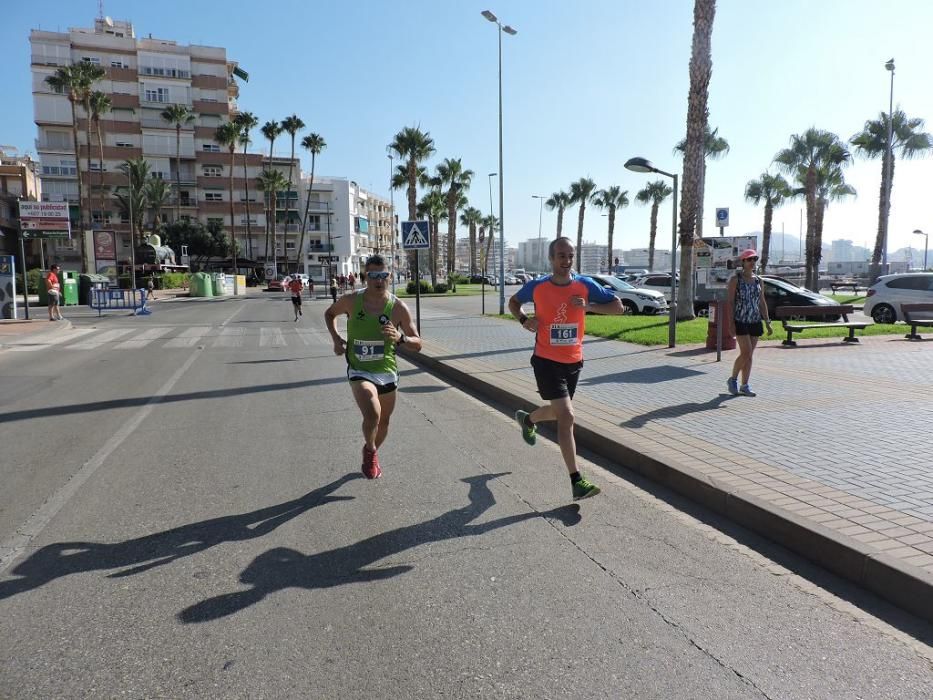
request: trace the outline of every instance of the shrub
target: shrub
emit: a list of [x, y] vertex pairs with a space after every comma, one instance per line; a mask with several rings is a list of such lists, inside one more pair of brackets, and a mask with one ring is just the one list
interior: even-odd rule
[[[184, 287], [189, 278], [189, 273], [173, 272], [167, 272], [156, 278], [156, 286], [160, 289], [174, 289]], [[160, 284], [160, 278], [161, 280], [161, 287]]]
[[[426, 280], [420, 280], [420, 294], [427, 294], [432, 292], [432, 288], [431, 283]], [[408, 282], [406, 288], [406, 292], [410, 294], [416, 294], [416, 282], [413, 280]]]
[[450, 275], [447, 282], [453, 286], [457, 284], [467, 284], [469, 281], [469, 277], [465, 275], [459, 273], [455, 273]]
[[448, 285], [442, 282], [438, 282], [434, 287], [434, 293], [443, 294], [447, 293], [448, 289]]
[[[27, 270], [27, 294], [38, 294], [40, 287], [44, 284], [42, 279], [41, 270], [37, 268]], [[23, 275], [17, 271], [16, 276], [16, 286], [18, 295], [22, 294], [23, 286]]]

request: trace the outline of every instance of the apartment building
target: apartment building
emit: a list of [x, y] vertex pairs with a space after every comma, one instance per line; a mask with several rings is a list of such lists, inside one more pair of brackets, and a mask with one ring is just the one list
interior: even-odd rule
[[[19, 201], [41, 201], [41, 182], [37, 174], [37, 163], [29, 157], [21, 157], [0, 151], [0, 254], [20, 256], [19, 243]], [[43, 241], [39, 240], [31, 240], [24, 245], [28, 267], [38, 266], [41, 262]]]
[[[92, 227], [116, 231], [118, 259], [129, 255], [129, 219], [116, 205], [113, 189], [127, 183], [119, 166], [127, 159], [145, 157], [155, 175], [181, 187], [162, 212], [163, 222], [185, 217], [207, 223], [214, 218], [235, 234], [242, 251], [247, 252], [247, 227], [266, 228], [261, 194], [256, 192], [255, 181], [265, 164], [261, 153], [231, 156], [213, 141], [216, 128], [237, 112], [238, 87], [235, 78], [248, 79], [248, 75], [219, 47], [182, 45], [170, 40], [136, 36], [133, 24], [104, 17], [95, 20], [93, 28], [72, 28], [65, 32], [34, 30], [30, 34], [34, 117], [38, 132], [36, 144], [43, 182], [42, 200], [71, 202], [73, 221], [78, 232], [78, 157], [86, 206], [91, 212]], [[83, 60], [103, 67], [106, 76], [93, 87], [111, 97], [112, 109], [100, 119], [103, 162], [96, 133], [82, 107], [75, 107], [78, 126], [77, 154], [73, 141], [71, 105], [65, 94], [53, 90], [44, 82], [57, 68]], [[163, 110], [174, 103], [188, 106], [197, 117], [191, 124], [182, 125], [180, 132], [160, 116]], [[64, 241], [60, 257], [80, 260], [80, 252]], [[233, 221], [230, 215], [229, 174], [234, 167], [234, 202]], [[180, 136], [180, 160], [176, 167], [176, 136]], [[251, 209], [247, 219], [247, 184]], [[87, 239], [88, 253], [94, 254]]]

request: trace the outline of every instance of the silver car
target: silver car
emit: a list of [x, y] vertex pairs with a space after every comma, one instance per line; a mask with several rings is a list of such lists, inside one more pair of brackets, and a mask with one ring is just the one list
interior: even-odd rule
[[599, 284], [611, 290], [621, 301], [627, 312], [634, 314], [648, 314], [667, 313], [669, 309], [668, 301], [662, 293], [653, 290], [637, 288], [626, 282], [612, 275], [587, 275]]
[[879, 277], [878, 281], [868, 289], [863, 311], [866, 316], [870, 316], [876, 323], [892, 323], [903, 320], [901, 303], [933, 303], [933, 271], [922, 273], [908, 273], [887, 275]]

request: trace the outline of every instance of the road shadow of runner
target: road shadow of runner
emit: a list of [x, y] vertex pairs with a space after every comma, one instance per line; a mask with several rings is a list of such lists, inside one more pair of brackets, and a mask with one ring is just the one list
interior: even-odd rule
[[724, 402], [737, 398], [729, 394], [721, 394], [705, 402], [691, 402], [662, 407], [645, 413], [634, 416], [621, 423], [619, 427], [628, 428], [638, 428], [642, 427], [652, 420], [681, 417], [689, 414], [722, 408]]
[[11, 571], [17, 578], [0, 581], [0, 600], [40, 587], [51, 581], [68, 575], [98, 570], [129, 568], [109, 574], [108, 578], [120, 578], [140, 573], [204, 551], [219, 544], [264, 536], [286, 522], [317, 506], [332, 502], [353, 500], [353, 496], [336, 496], [331, 494], [349, 481], [363, 478], [361, 473], [351, 473], [296, 499], [243, 514], [224, 516], [185, 525], [161, 532], [116, 543], [76, 542], [55, 543], [41, 548]]
[[380, 567], [372, 566], [378, 561], [424, 544], [480, 535], [527, 520], [543, 517], [558, 520], [566, 526], [573, 526], [581, 520], [577, 503], [543, 512], [533, 511], [504, 517], [482, 524], [469, 524], [496, 503], [487, 483], [509, 472], [473, 476], [461, 480], [469, 485], [469, 504], [426, 521], [379, 534], [350, 545], [310, 555], [288, 548], [274, 548], [258, 556], [240, 575], [239, 581], [250, 586], [248, 590], [225, 594], [202, 601], [181, 611], [177, 617], [184, 623], [206, 622], [231, 615], [259, 602], [272, 593], [289, 588], [319, 589], [388, 579], [411, 571], [414, 567], [410, 565]]

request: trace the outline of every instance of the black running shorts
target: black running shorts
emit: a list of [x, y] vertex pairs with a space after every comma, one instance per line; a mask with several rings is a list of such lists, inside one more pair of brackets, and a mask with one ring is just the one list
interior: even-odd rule
[[748, 335], [754, 337], [759, 337], [763, 335], [763, 325], [761, 321], [749, 323], [744, 323], [737, 321], [734, 322], [736, 336]]
[[549, 400], [567, 397], [573, 398], [583, 363], [582, 361], [574, 363], [561, 363], [532, 354], [531, 361], [539, 393], [544, 400]]
[[302, 302], [302, 299], [300, 295], [294, 295], [291, 297], [292, 303], [296, 306], [301, 306]]

